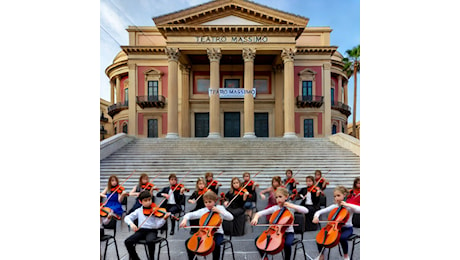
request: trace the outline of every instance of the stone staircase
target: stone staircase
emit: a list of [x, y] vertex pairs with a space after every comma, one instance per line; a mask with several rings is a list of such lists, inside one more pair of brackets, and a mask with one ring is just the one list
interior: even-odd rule
[[314, 174], [316, 168], [325, 173], [331, 171], [324, 176], [330, 181], [330, 188], [341, 184], [351, 188], [354, 178], [360, 175], [360, 157], [325, 138], [300, 138], [296, 139], [276, 138], [259, 138], [255, 139], [233, 138], [208, 139], [194, 138], [164, 139], [148, 138], [135, 138], [134, 140], [106, 158], [100, 161], [100, 189], [103, 190], [110, 175], [116, 174], [121, 182], [135, 170], [137, 171], [123, 186], [130, 191], [138, 181], [140, 174], [146, 172], [151, 179], [161, 170], [161, 174], [153, 181], [157, 187], [163, 187], [168, 185], [168, 175], [175, 172], [179, 180], [189, 171], [189, 175], [182, 183], [192, 191], [195, 187], [195, 182], [198, 177], [203, 177], [207, 171], [213, 172], [215, 177], [221, 170], [225, 172], [216, 179], [222, 183], [222, 190], [228, 190], [231, 178], [235, 176], [242, 178], [243, 171], [249, 171], [253, 177], [258, 171], [262, 171], [255, 179], [263, 190], [271, 184], [271, 178], [278, 175], [284, 178], [286, 169], [292, 169], [294, 174], [300, 169], [296, 178], [300, 183], [301, 187], [305, 186], [305, 176]]

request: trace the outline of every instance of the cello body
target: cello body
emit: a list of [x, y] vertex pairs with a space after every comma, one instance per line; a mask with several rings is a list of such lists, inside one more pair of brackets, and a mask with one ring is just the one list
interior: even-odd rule
[[267, 230], [261, 233], [261, 235], [257, 238], [256, 243], [256, 247], [260, 250], [272, 255], [276, 254], [280, 252], [284, 249], [285, 235], [285, 231], [289, 225], [294, 222], [294, 217], [290, 211], [285, 207], [283, 207], [272, 214], [270, 218], [270, 224], [278, 224], [276, 225], [270, 225]]
[[329, 213], [328, 218], [329, 223], [319, 231], [316, 237], [316, 242], [321, 245], [327, 248], [331, 248], [336, 246], [340, 242], [341, 229], [344, 224], [348, 221], [349, 215], [348, 211], [345, 207], [341, 206], [334, 209]]
[[[215, 247], [215, 243], [213, 235], [222, 222], [222, 220], [219, 214], [211, 211], [202, 216], [200, 219], [199, 225], [202, 226], [196, 233], [194, 233], [187, 243], [187, 248], [191, 251], [195, 253], [196, 255], [205, 256], [209, 254], [213, 251]], [[205, 226], [216, 226], [216, 228], [210, 227], [202, 227]]]

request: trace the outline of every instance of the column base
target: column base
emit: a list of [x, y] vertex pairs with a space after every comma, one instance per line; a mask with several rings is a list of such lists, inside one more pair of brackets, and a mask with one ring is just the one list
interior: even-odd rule
[[243, 138], [256, 138], [255, 132], [247, 132], [246, 134], [245, 132]]
[[284, 133], [283, 139], [284, 138], [297, 138], [296, 133], [294, 132], [288, 132]]
[[164, 138], [179, 138], [179, 137], [178, 133], [167, 133], [166, 137]]
[[221, 138], [221, 137], [220, 133], [209, 133], [208, 138]]

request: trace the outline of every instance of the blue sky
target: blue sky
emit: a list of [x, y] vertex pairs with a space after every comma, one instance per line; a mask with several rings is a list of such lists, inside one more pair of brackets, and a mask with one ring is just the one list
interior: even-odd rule
[[[107, 67], [111, 64], [116, 54], [121, 50], [120, 45], [128, 45], [128, 34], [125, 29], [129, 26], [154, 26], [153, 17], [180, 10], [203, 3], [209, 2], [209, 0], [135, 0], [128, 1], [123, 0], [101, 0], [100, 5], [100, 53], [101, 57], [100, 68], [101, 72], [100, 77], [100, 97], [110, 101], [109, 81], [104, 72]], [[303, 16], [309, 18], [309, 22], [307, 26], [328, 26], [333, 30], [331, 34], [331, 45], [338, 46], [338, 51], [345, 56], [345, 51], [354, 47], [360, 43], [360, 0], [287, 0], [283, 1], [275, 0], [255, 0], [254, 2], [287, 12]], [[349, 83], [349, 103], [351, 107], [353, 103], [353, 76]], [[360, 117], [359, 108], [359, 75], [358, 77], [357, 120], [358, 122]], [[350, 115], [348, 121], [352, 122], [352, 115]]]

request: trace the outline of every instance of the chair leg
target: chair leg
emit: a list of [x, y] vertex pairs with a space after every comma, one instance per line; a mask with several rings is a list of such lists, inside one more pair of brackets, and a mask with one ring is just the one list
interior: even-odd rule
[[106, 255], [108, 244], [108, 240], [106, 240], [106, 243], [104, 253], [104, 260], [106, 259]]
[[150, 257], [147, 249], [147, 245], [145, 243], [144, 246], [145, 252], [148, 260], [149, 258], [150, 260]]
[[114, 237], [115, 250], [116, 250], [117, 258], [118, 260], [121, 258], [119, 256], [117, 244], [115, 239]]

